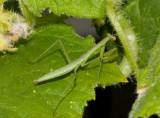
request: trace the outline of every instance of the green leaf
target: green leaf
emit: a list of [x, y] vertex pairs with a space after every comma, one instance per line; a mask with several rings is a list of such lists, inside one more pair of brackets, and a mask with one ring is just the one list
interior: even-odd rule
[[153, 114], [157, 114], [160, 115], [159, 112], [160, 111], [159, 106], [160, 106], [159, 95], [160, 88], [159, 85], [160, 80], [159, 79], [159, 61], [160, 53], [157, 51], [159, 51], [160, 41], [159, 42], [160, 29], [159, 31], [160, 25], [159, 21], [160, 19], [160, 13], [155, 11], [159, 10], [160, 1], [155, 0], [149, 1], [151, 0], [131, 0], [129, 5], [125, 8], [128, 17], [132, 24], [135, 28], [134, 31], [137, 33], [139, 46], [139, 58], [138, 63], [140, 68], [142, 69], [137, 83], [137, 93], [139, 94], [137, 99], [130, 113], [130, 118], [144, 117], [148, 117]]
[[[78, 58], [82, 55], [86, 46], [86, 51], [95, 45], [94, 39], [90, 36], [86, 37], [85, 39], [75, 34], [73, 30], [70, 26], [62, 25], [49, 25], [51, 26], [36, 29], [34, 34], [29, 38], [31, 40], [19, 45], [19, 50], [17, 53], [8, 55], [2, 55], [0, 58], [0, 63], [1, 67], [0, 72], [0, 95], [0, 114], [2, 114], [6, 117], [27, 118], [49, 118], [53, 117], [53, 111], [56, 105], [58, 100], [62, 93], [73, 78], [74, 74], [72, 72], [58, 78], [36, 85], [32, 81], [36, 79], [51, 71], [61, 67], [67, 64], [65, 57], [61, 48], [59, 44], [56, 45], [44, 55], [34, 64], [29, 62], [34, 60], [38, 56], [57, 40], [61, 40], [71, 60], [72, 61]], [[73, 118], [82, 117], [84, 106], [86, 106], [88, 100], [95, 99], [95, 93], [94, 89], [98, 84], [99, 59], [86, 67], [78, 69], [76, 80], [76, 84], [74, 88], [70, 87], [71, 91], [67, 93], [61, 103], [59, 104], [54, 116], [58, 118]], [[126, 79], [120, 71], [116, 63], [112, 62], [113, 63], [108, 63], [102, 64], [100, 79], [103, 85], [103, 86], [110, 85], [114, 85], [120, 82], [126, 82]]]
[[49, 13], [51, 14], [47, 13], [47, 12], [40, 17], [36, 16], [29, 10], [28, 6], [24, 4], [23, 0], [19, 0], [19, 2], [22, 12], [24, 16], [27, 20], [29, 22], [30, 26], [36, 25], [38, 27], [51, 24], [56, 23], [63, 23], [63, 20], [67, 17], [63, 15], [59, 16], [58, 16], [53, 13]]
[[160, 25], [160, 13], [156, 11], [158, 11], [160, 10], [159, 5], [160, 7], [160, 1], [154, 0], [131, 0], [130, 4], [126, 6], [126, 8], [125, 10], [127, 14], [128, 19], [130, 20], [132, 24], [135, 29], [134, 30], [138, 36], [139, 50], [139, 58], [138, 63], [140, 68], [145, 68], [148, 64], [148, 60], [150, 56], [151, 50], [155, 44], [158, 37], [160, 33], [160, 29], [159, 31]]
[[31, 0], [20, 0], [20, 2], [23, 2], [25, 4], [29, 11], [33, 13], [34, 15], [39, 17], [42, 16], [43, 11], [47, 8], [49, 8], [49, 11], [55, 13], [53, 14], [60, 15], [65, 14], [69, 16], [79, 17], [90, 18], [105, 18], [105, 0], [46, 0], [48, 1], [44, 0], [35, 1]]
[[130, 114], [130, 118], [136, 118], [140, 116], [143, 117], [148, 117], [153, 114], [158, 114], [160, 117], [160, 85], [159, 87], [160, 83], [160, 38], [158, 38], [158, 40], [156, 44], [152, 50], [151, 55], [149, 62], [149, 65], [141, 72], [140, 77], [140, 83], [139, 81], [138, 88], [139, 96], [134, 105]]

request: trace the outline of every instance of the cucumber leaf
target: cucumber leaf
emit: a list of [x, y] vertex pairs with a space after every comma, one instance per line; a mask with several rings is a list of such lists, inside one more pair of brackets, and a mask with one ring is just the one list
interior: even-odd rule
[[159, 24], [160, 16], [159, 18], [160, 13], [155, 11], [159, 11], [160, 10], [159, 5], [160, 5], [160, 1], [155, 0], [149, 1], [151, 0], [131, 0], [130, 4], [126, 6], [126, 9], [125, 9], [127, 16], [134, 28], [135, 33], [136, 33], [138, 38], [139, 52], [139, 57], [138, 64], [140, 68], [145, 68], [148, 64], [148, 60], [150, 56], [151, 50], [155, 44], [157, 39], [159, 36], [160, 32], [159, 27], [160, 29], [160, 22]]
[[[27, 39], [29, 40], [19, 44], [19, 49], [15, 54], [2, 55], [0, 58], [0, 63], [1, 67], [0, 72], [0, 109], [0, 113], [4, 117], [29, 118], [53, 118], [53, 112], [55, 108], [59, 98], [70, 82], [73, 79], [74, 75], [72, 72], [60, 77], [53, 79], [54, 80], [44, 82], [40, 84], [34, 84], [33, 80], [37, 79], [45, 74], [49, 73], [49, 72], [66, 65], [67, 63], [66, 59], [62, 50], [59, 43], [52, 48], [45, 54], [35, 63], [30, 63], [51, 45], [57, 40], [61, 40], [71, 61], [78, 59], [83, 53], [84, 49], [86, 49], [85, 52], [95, 45], [94, 39], [90, 36], [83, 38], [77, 35], [74, 31], [72, 27], [66, 25], [62, 25], [51, 25], [46, 27], [35, 29], [35, 32]], [[94, 87], [98, 86], [98, 82], [99, 60], [97, 60], [85, 67], [78, 69], [76, 78], [76, 82], [75, 87], [71, 86], [65, 94], [63, 99], [58, 106], [54, 114], [54, 118], [73, 118], [82, 117], [84, 108], [89, 100], [95, 99], [95, 94]], [[127, 81], [123, 74], [120, 71], [116, 63], [117, 62], [111, 62], [103, 64], [102, 63], [102, 67], [100, 76], [100, 80], [103, 86], [107, 86], [114, 85], [118, 83]], [[91, 58], [99, 54], [97, 50]]]
[[43, 0], [38, 1], [28, 0], [19, 0], [25, 4], [29, 11], [33, 13], [34, 15], [39, 17], [42, 16], [43, 11], [47, 8], [49, 8], [49, 11], [54, 13], [55, 15], [59, 15], [66, 14], [68, 16], [80, 17], [89, 18], [105, 18], [105, 0], [47, 0], [49, 1]]
[[63, 15], [59, 16], [58, 16], [53, 13], [49, 13], [48, 9], [44, 10], [44, 12], [42, 16], [40, 17], [39, 17], [35, 15], [29, 10], [28, 6], [24, 4], [23, 0], [19, 0], [19, 5], [20, 3], [21, 10], [23, 14], [30, 26], [34, 26], [35, 25], [37, 27], [39, 27], [55, 23], [63, 23], [63, 20], [67, 17]]
[[135, 103], [133, 107], [131, 112], [130, 113], [130, 118], [135, 118], [140, 116], [143, 117], [148, 117], [153, 114], [156, 114], [160, 116], [160, 93], [159, 95], [160, 91], [160, 56], [160, 38], [159, 38], [151, 53], [151, 56], [149, 61], [149, 65], [141, 72], [140, 76], [140, 80], [138, 86], [138, 91], [139, 95], [138, 98]]
[[159, 59], [160, 55], [159, 51], [160, 43], [159, 38], [160, 32], [159, 27], [160, 29], [160, 22], [159, 24], [160, 17], [160, 13], [155, 11], [159, 10], [160, 1], [152, 0], [153, 1], [147, 0], [131, 0], [125, 9], [128, 18], [131, 22], [133, 26], [138, 38], [139, 52], [139, 58], [138, 63], [139, 67], [141, 70], [141, 72], [138, 79], [137, 86], [137, 92], [139, 95], [130, 113], [130, 118], [143, 117], [148, 117], [153, 114], [157, 114], [160, 115], [159, 110], [160, 103], [159, 98], [159, 93], [160, 89], [158, 85], [159, 85], [160, 80], [159, 79]]

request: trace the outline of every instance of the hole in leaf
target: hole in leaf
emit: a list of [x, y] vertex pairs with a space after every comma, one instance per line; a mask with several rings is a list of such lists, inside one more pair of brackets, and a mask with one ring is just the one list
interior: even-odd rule
[[150, 118], [159, 118], [157, 114], [154, 114], [149, 117]]
[[119, 118], [128, 118], [128, 115], [135, 100], [137, 96], [136, 91], [135, 93], [136, 87], [136, 86], [135, 82], [133, 82], [129, 81], [129, 83], [116, 85], [117, 86], [106, 87], [105, 89], [101, 88], [96, 88], [96, 99], [94, 102], [93, 100], [88, 102], [88, 106], [85, 109], [83, 118]]
[[99, 39], [100, 38], [96, 32], [96, 30], [94, 26], [93, 28], [92, 21], [91, 19], [81, 18], [75, 18], [71, 17], [65, 20], [65, 21], [68, 25], [72, 25], [74, 29], [77, 34], [83, 37], [85, 37], [89, 35], [92, 35], [95, 39]]

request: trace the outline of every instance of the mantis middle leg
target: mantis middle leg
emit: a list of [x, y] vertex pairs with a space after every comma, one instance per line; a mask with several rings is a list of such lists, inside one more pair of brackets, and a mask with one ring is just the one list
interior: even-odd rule
[[105, 49], [105, 45], [104, 44], [101, 48], [100, 53], [100, 65], [98, 74], [98, 78], [99, 84], [101, 84], [100, 79], [100, 74], [102, 63], [104, 53]]

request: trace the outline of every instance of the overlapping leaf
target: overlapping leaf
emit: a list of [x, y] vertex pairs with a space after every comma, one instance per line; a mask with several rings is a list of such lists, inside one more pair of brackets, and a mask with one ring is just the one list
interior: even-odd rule
[[160, 85], [159, 87], [160, 83], [160, 38], [159, 38], [156, 44], [153, 49], [151, 54], [151, 58], [150, 58], [148, 67], [143, 70], [140, 76], [140, 81], [142, 81], [138, 83], [141, 83], [137, 86], [139, 86], [139, 92], [142, 92], [139, 96], [135, 104], [134, 105], [132, 110], [130, 114], [130, 118], [135, 118], [140, 116], [144, 117], [148, 117], [153, 114], [157, 114], [160, 115]]
[[105, 16], [105, 0], [46, 0], [39, 0], [41, 1], [35, 0], [21, 0], [28, 8], [30, 12], [31, 12], [36, 16], [41, 16], [44, 9], [49, 8], [49, 12], [50, 11], [57, 15], [65, 14], [69, 16], [79, 17], [92, 18], [104, 18]]
[[137, 34], [139, 46], [139, 58], [138, 63], [140, 68], [145, 68], [148, 64], [148, 60], [150, 56], [151, 50], [156, 42], [157, 39], [160, 33], [160, 29], [159, 31], [160, 25], [160, 16], [159, 18], [160, 13], [155, 11], [159, 11], [160, 9], [159, 4], [160, 6], [160, 1], [155, 0], [149, 1], [151, 0], [131, 0], [130, 4], [127, 6], [125, 10], [127, 14], [127, 16], [134, 28], [134, 30]]
[[[31, 40], [22, 45], [23, 44], [19, 45], [19, 50], [16, 54], [4, 55], [0, 57], [0, 63], [1, 67], [0, 72], [0, 114], [4, 117], [29, 118], [53, 118], [53, 111], [57, 103], [58, 99], [62, 94], [62, 93], [73, 78], [73, 73], [69, 73], [61, 77], [36, 85], [32, 81], [51, 71], [63, 66], [67, 64], [64, 54], [59, 44], [56, 45], [44, 55], [34, 64], [29, 62], [33, 60], [44, 51], [52, 44], [57, 40], [61, 40], [71, 60], [72, 61], [76, 59], [82, 55], [85, 47], [87, 47], [86, 51], [91, 48], [94, 44], [94, 39], [90, 36], [84, 39], [75, 34], [75, 33], [71, 27], [64, 25], [54, 25], [43, 28], [37, 29], [34, 34], [30, 38]], [[99, 61], [95, 61], [95, 62], [91, 64], [84, 68], [79, 68], [77, 74], [76, 84], [74, 88], [71, 87], [72, 91], [68, 93], [59, 105], [55, 113], [54, 117], [61, 118], [73, 118], [82, 117], [84, 106], [86, 106], [88, 100], [95, 99], [95, 93], [94, 89], [98, 83], [98, 79]], [[120, 82], [124, 82], [127, 80], [125, 78], [119, 70], [116, 63], [111, 63], [103, 64], [101, 72], [101, 81], [103, 86], [116, 84]]]
[[129, 19], [130, 19], [132, 24], [135, 28], [134, 30], [137, 34], [139, 41], [139, 59], [138, 63], [140, 68], [143, 69], [138, 80], [137, 90], [139, 94], [139, 96], [136, 101], [130, 115], [131, 118], [136, 118], [140, 116], [144, 117], [148, 117], [153, 114], [159, 114], [160, 109], [159, 92], [160, 91], [159, 84], [160, 80], [159, 79], [159, 72], [160, 74], [159, 67], [159, 61], [160, 53], [158, 52], [160, 49], [159, 50], [160, 44], [159, 45], [160, 26], [160, 22], [159, 24], [160, 16], [159, 18], [160, 13], [155, 11], [159, 10], [159, 8], [160, 2], [155, 0], [150, 1], [148, 0], [132, 0], [128, 6], [126, 8], [127, 15]]

